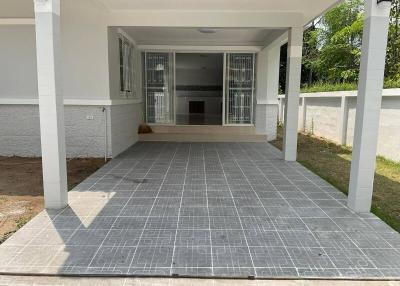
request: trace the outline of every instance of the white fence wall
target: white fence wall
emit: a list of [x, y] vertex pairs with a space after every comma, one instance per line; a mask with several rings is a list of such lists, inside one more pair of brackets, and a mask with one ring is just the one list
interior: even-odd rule
[[[299, 126], [299, 131], [305, 131], [334, 141], [346, 145], [352, 145], [354, 132], [357, 95], [357, 91], [340, 91], [338, 92], [328, 92], [301, 94], [300, 99]], [[378, 143], [378, 154], [396, 161], [400, 161], [400, 89], [385, 89], [383, 92]], [[285, 100], [283, 95], [279, 95], [279, 120], [283, 122]]]

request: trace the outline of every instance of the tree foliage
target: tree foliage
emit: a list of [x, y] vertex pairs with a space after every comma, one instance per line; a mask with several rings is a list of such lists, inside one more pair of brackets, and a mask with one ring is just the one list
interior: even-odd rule
[[388, 79], [395, 80], [400, 80], [400, 58], [399, 60], [400, 54], [400, 0], [392, 0], [392, 7], [391, 11], [388, 38], [388, 44], [386, 62], [385, 75]]
[[352, 82], [357, 79], [360, 59], [360, 49], [362, 41], [362, 34], [363, 24], [361, 0], [348, 0], [328, 12], [319, 20], [317, 24], [313, 24], [305, 33], [305, 50], [314, 47], [312, 51], [306, 51], [304, 58], [304, 65], [316, 73], [319, 81], [338, 82]]
[[[364, 0], [347, 0], [329, 11], [322, 17], [311, 23], [305, 32], [304, 39], [302, 78], [303, 85], [311, 85], [316, 82], [337, 83], [355, 83], [358, 79], [361, 51], [363, 27]], [[393, 0], [392, 5], [388, 38], [388, 45], [385, 74], [387, 80], [396, 81], [400, 81], [400, 0]]]

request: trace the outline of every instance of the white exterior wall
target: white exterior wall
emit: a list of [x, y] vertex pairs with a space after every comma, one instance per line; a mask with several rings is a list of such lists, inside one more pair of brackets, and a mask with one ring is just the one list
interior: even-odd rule
[[112, 157], [116, 156], [138, 141], [138, 127], [142, 119], [142, 104], [125, 104], [123, 105], [119, 105], [111, 106], [111, 131], [112, 153]]
[[[306, 132], [312, 132], [316, 135], [332, 140], [339, 143], [344, 142], [348, 145], [352, 146], [354, 133], [356, 106], [356, 92], [335, 92], [302, 94], [301, 99], [306, 98]], [[378, 143], [378, 149], [377, 153], [389, 159], [400, 161], [400, 89], [390, 89], [383, 92]], [[346, 130], [344, 133], [347, 136], [341, 142], [341, 132], [340, 128], [342, 121], [341, 114], [341, 103], [344, 95], [348, 104], [344, 114]], [[299, 121], [303, 122], [301, 111], [299, 117]], [[303, 130], [300, 122], [299, 124], [299, 131]], [[280, 104], [282, 104], [282, 98], [280, 95]], [[279, 120], [283, 120], [282, 116]]]
[[81, 0], [69, 0], [67, 1], [61, 1], [61, 41], [63, 54], [63, 95], [64, 99], [109, 99], [109, 89], [108, 50], [107, 25], [107, 12], [104, 7], [93, 0], [79, 1]]
[[[62, 2], [61, 26], [63, 95], [64, 99], [109, 99], [108, 62], [108, 47], [106, 14], [105, 10], [94, 1], [86, 1], [71, 0]], [[37, 83], [35, 29], [34, 25], [0, 25], [0, 99], [11, 98], [38, 98]]]
[[[129, 104], [105, 106], [107, 111], [103, 112], [103, 106], [83, 106], [65, 105], [65, 118], [66, 148], [67, 157], [104, 157], [106, 148], [105, 137], [107, 135], [107, 157], [114, 157], [122, 152], [138, 141], [137, 129], [142, 117], [142, 104]], [[37, 157], [41, 155], [38, 105], [15, 104], [13, 105], [0, 105], [0, 156], [18, 156]]]
[[[329, 138], [335, 141], [340, 142], [338, 130], [340, 115], [340, 99], [334, 98], [323, 98], [321, 101], [321, 98], [306, 98], [306, 112], [305, 131], [312, 132], [317, 135], [324, 134], [323, 138], [324, 137]], [[300, 118], [302, 119], [298, 121], [303, 122], [301, 113]]]
[[[0, 105], [0, 156], [21, 156], [36, 157], [41, 155], [40, 141], [39, 114], [38, 105]], [[67, 157], [102, 157], [105, 153], [105, 114], [102, 110], [102, 106], [65, 106], [65, 122], [66, 144]], [[108, 143], [108, 155], [111, 156], [111, 136], [109, 136]], [[108, 134], [110, 134], [110, 120], [108, 123]], [[88, 120], [86, 116], [93, 116], [93, 120]]]
[[[107, 157], [116, 156], [138, 140], [137, 132], [142, 116], [140, 100], [121, 98], [119, 91], [119, 57], [117, 31], [115, 27], [110, 33], [107, 27], [107, 12], [103, 6], [92, 0], [83, 1], [75, 0], [61, 1], [62, 93], [65, 100], [80, 102], [73, 105], [65, 105], [66, 150], [68, 157], [103, 157], [105, 153], [105, 114], [102, 110], [104, 105], [107, 109], [108, 138]], [[37, 75], [36, 59], [35, 26], [30, 24], [24, 25], [8, 25], [0, 25], [0, 156], [41, 156], [39, 123]], [[141, 95], [140, 54], [137, 50], [137, 81], [137, 93]], [[119, 101], [116, 105], [110, 100]]]
[[0, 25], [0, 98], [37, 98], [38, 89], [37, 82], [36, 57], [35, 36], [35, 29], [33, 25]]
[[[112, 157], [116, 156], [138, 141], [138, 127], [141, 122], [143, 122], [143, 106], [138, 99], [134, 100], [121, 97], [120, 90], [120, 65], [118, 35], [118, 28], [114, 27], [109, 27], [107, 31], [108, 41], [108, 52], [109, 88], [109, 95], [112, 100], [117, 100], [123, 103], [125, 101], [127, 102], [124, 104], [110, 106], [111, 138], [112, 151], [111, 152]], [[136, 47], [135, 52], [135, 82], [136, 94], [140, 99], [142, 94], [141, 85], [141, 56], [139, 51]]]
[[255, 120], [255, 125], [257, 133], [267, 135], [267, 140], [273, 140], [276, 138], [277, 128], [278, 104], [277, 100], [279, 87], [279, 70], [280, 48], [279, 40], [268, 48], [265, 48], [257, 54], [256, 77], [256, 91]]

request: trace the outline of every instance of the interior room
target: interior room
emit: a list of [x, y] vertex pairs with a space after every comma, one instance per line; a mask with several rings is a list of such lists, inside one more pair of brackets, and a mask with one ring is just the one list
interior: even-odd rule
[[223, 53], [176, 53], [176, 125], [222, 125], [223, 79]]

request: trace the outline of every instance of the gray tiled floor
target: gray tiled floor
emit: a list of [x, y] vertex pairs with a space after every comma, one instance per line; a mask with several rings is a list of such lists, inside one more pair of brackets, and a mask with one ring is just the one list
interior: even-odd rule
[[60, 211], [42, 212], [0, 247], [0, 271], [7, 273], [88, 274], [191, 276], [278, 278], [318, 277], [339, 278], [400, 278], [400, 235], [371, 214], [356, 215], [346, 207], [346, 197], [320, 178], [296, 163], [288, 163], [281, 160], [279, 151], [265, 143], [147, 143], [137, 143], [126, 152], [106, 165], [70, 192], [70, 207]]

